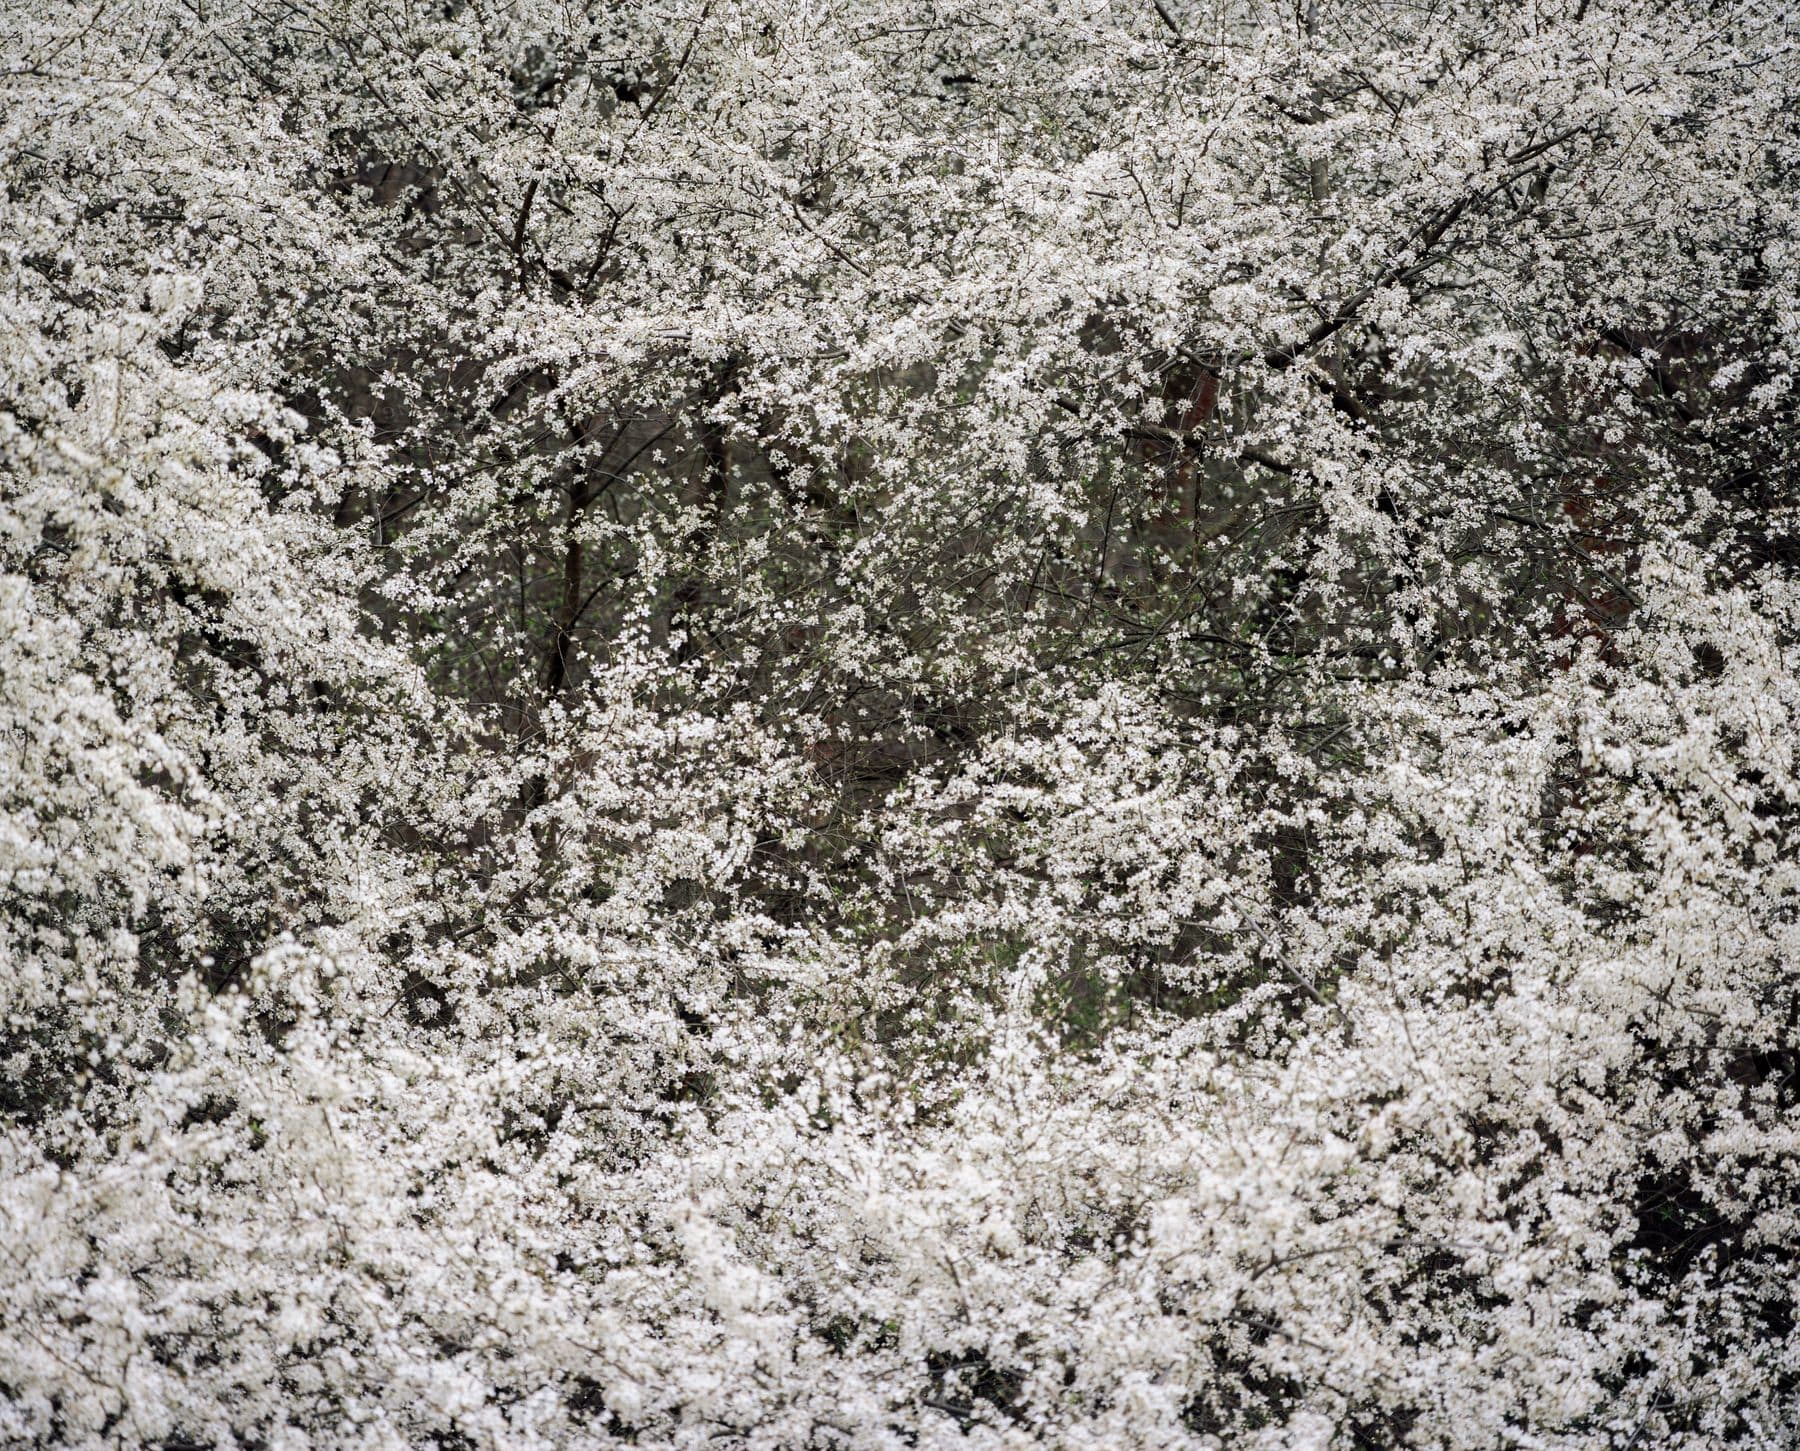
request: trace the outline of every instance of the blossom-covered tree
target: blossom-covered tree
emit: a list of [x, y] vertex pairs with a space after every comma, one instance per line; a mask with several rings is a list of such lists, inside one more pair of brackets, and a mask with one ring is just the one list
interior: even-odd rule
[[404, 3], [400, 0], [0, 0], [0, 1443], [76, 1447], [1781, 1447], [1800, 1437], [1793, 1253], [1800, 1244], [1800, 426], [1800, 26], [1761, 0], [873, 0]]

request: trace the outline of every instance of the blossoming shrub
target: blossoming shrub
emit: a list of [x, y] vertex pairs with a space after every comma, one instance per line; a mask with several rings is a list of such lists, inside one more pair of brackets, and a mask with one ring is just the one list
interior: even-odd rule
[[1784, 1447], [1800, 1435], [1794, 1274], [1800, 1207], [1800, 553], [1795, 547], [1796, 29], [1779, 4], [1268, 5], [1259, 0], [540, 4], [19, 4], [0, 13], [0, 1442], [127, 1447]]

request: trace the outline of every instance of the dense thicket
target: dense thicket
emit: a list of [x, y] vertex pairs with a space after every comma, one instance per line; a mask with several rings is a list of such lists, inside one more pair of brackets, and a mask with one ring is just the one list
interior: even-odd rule
[[1800, 25], [1780, 0], [644, 0], [588, 6], [551, 0], [0, 0], [0, 1443], [165, 1447], [417, 1446], [1779, 1448], [1800, 1439], [1800, 762], [1800, 427]]

